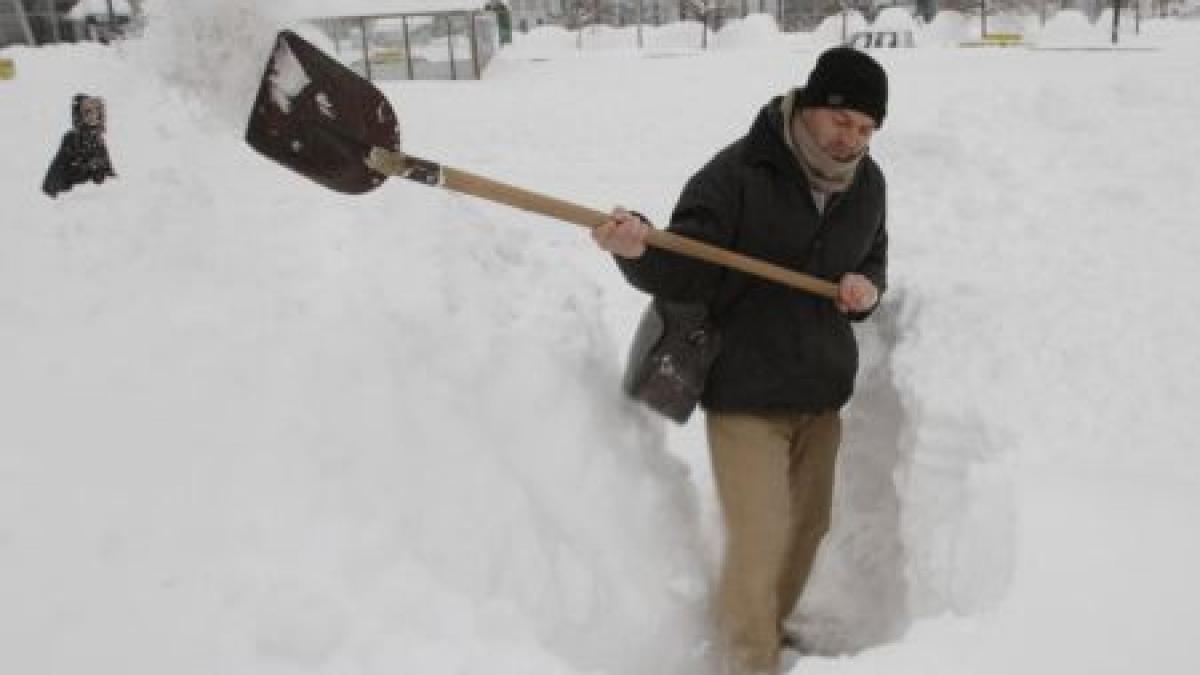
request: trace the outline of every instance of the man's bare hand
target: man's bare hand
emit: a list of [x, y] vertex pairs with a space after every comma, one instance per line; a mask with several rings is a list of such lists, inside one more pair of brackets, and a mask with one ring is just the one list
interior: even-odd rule
[[846, 313], [856, 313], [868, 311], [874, 307], [879, 298], [879, 291], [870, 280], [860, 274], [847, 274], [841, 280], [838, 287], [838, 292], [835, 304], [839, 311]]
[[620, 207], [615, 207], [609, 220], [593, 229], [592, 237], [600, 248], [625, 258], [637, 258], [643, 255], [646, 249], [645, 241], [651, 229], [650, 225], [636, 215]]

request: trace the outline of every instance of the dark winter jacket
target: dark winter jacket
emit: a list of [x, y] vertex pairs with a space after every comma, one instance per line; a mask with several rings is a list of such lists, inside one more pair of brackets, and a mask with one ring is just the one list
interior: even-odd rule
[[69, 190], [76, 185], [89, 181], [101, 183], [108, 178], [115, 177], [107, 149], [102, 136], [93, 132], [76, 130], [67, 131], [44, 179], [42, 189], [49, 196], [56, 197], [58, 193]]
[[[836, 283], [847, 273], [864, 274], [883, 292], [886, 282], [885, 179], [869, 155], [861, 161], [851, 187], [831, 200], [823, 216], [816, 207], [807, 179], [783, 136], [781, 97], [766, 104], [746, 136], [720, 152], [687, 183], [670, 220], [669, 231], [759, 258]], [[632, 284], [648, 293], [671, 300], [705, 302], [723, 336], [721, 352], [710, 373], [701, 402], [707, 410], [724, 412], [819, 411], [841, 408], [851, 395], [859, 358], [850, 320], [863, 320], [870, 312], [846, 317], [830, 301], [741, 273], [656, 249], [650, 249], [638, 259], [617, 259], [622, 272]]]
[[[116, 175], [112, 165], [103, 134], [105, 130], [103, 100], [78, 93], [73, 99], [71, 112], [73, 128], [64, 135], [58, 151], [53, 159], [44, 179], [42, 189], [50, 198], [79, 184], [88, 181], [99, 183]], [[84, 118], [82, 106], [88, 101], [93, 101], [99, 106], [101, 119], [90, 125]]]

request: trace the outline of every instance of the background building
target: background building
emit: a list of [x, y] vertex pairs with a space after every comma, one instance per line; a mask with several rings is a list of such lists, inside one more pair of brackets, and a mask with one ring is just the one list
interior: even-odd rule
[[124, 34], [129, 27], [135, 25], [134, 18], [141, 15], [142, 0], [0, 0], [0, 47], [13, 44], [36, 45], [92, 40], [106, 41]]
[[[815, 28], [824, 17], [846, 10], [857, 10], [870, 18], [880, 8], [887, 6], [907, 6], [917, 12], [916, 0], [895, 3], [870, 0], [734, 0], [508, 0], [514, 19], [514, 29], [525, 32], [541, 25], [557, 25], [573, 29], [581, 25], [602, 24], [617, 27], [641, 22], [646, 25], [658, 25], [683, 20], [699, 20], [706, 15], [713, 28], [718, 28], [729, 18], [740, 18], [755, 13], [769, 14], [774, 17], [782, 30], [791, 31]], [[919, 0], [931, 4], [937, 0]]]

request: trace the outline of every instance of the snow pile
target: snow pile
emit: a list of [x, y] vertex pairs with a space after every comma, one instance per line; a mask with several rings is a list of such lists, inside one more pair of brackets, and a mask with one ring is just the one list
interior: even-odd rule
[[290, 22], [285, 3], [254, 3], [243, 0], [214, 0], [204, 3], [179, 3], [168, 0], [149, 0], [146, 5], [148, 20], [144, 40], [130, 43], [129, 49], [143, 59], [148, 70], [159, 74], [171, 91], [187, 97], [195, 107], [195, 114], [222, 125], [235, 126], [243, 125], [246, 112], [252, 101], [276, 32]]
[[[526, 33], [514, 32], [514, 45], [507, 53], [522, 57], [542, 58], [552, 56], [565, 50], [598, 51], [633, 50], [637, 45], [637, 26], [617, 28], [599, 24], [585, 27], [581, 31], [569, 30], [556, 26], [539, 26]], [[726, 22], [719, 31], [708, 30], [707, 43], [709, 49], [726, 49], [763, 48], [778, 44], [781, 38], [773, 17], [763, 14], [752, 14], [744, 19], [732, 19]], [[701, 49], [704, 27], [700, 22], [690, 20], [655, 26], [645, 25], [641, 27], [643, 47], [652, 51], [693, 51]]]
[[[240, 139], [247, 106], [277, 28], [264, 9], [225, 0], [204, 13], [160, 2], [158, 36], [141, 43], [5, 49], [19, 73], [0, 87], [5, 217], [0, 223], [0, 526], [0, 671], [36, 675], [83, 672], [261, 675], [449, 673], [705, 675], [708, 587], [720, 536], [699, 421], [675, 430], [627, 404], [616, 390], [622, 355], [644, 299], [629, 289], [578, 229], [399, 180], [360, 198], [330, 193], [253, 154]], [[1188, 593], [1199, 561], [1200, 477], [1190, 413], [1200, 402], [1197, 289], [1181, 277], [1198, 256], [1197, 134], [1187, 134], [1200, 94], [1189, 87], [1200, 43], [1191, 24], [1150, 29], [1162, 50], [1121, 54], [986, 50], [877, 51], [891, 78], [890, 116], [872, 148], [890, 179], [891, 289], [877, 317], [860, 327], [863, 371], [847, 419], [835, 524], [795, 624], [818, 651], [845, 657], [805, 659], [794, 672], [911, 675], [937, 672], [1191, 675], [1200, 668], [1191, 640], [1200, 612]], [[616, 48], [536, 63], [511, 58], [482, 82], [386, 84], [414, 152], [599, 208], [622, 202], [663, 223], [686, 176], [746, 128], [765, 99], [803, 80], [817, 52], [776, 46], [660, 60]], [[36, 191], [78, 90], [106, 97], [117, 180], [48, 199]], [[218, 62], [229, 83], [203, 69]]]
[[558, 50], [576, 47], [576, 33], [555, 25], [542, 25], [533, 28], [524, 33], [516, 30], [513, 34], [513, 42], [508, 51], [544, 50], [549, 49]]
[[862, 13], [856, 9], [831, 15], [825, 18], [811, 34], [813, 39], [822, 47], [840, 44], [854, 32], [866, 29], [869, 25]]
[[[522, 56], [552, 56], [565, 50], [597, 51], [631, 50], [637, 47], [637, 28], [633, 26], [617, 28], [599, 24], [576, 30], [568, 30], [558, 26], [539, 26], [526, 33], [515, 32], [512, 53]], [[643, 45], [646, 49], [660, 50], [700, 50], [703, 26], [697, 21], [685, 21], [656, 26], [641, 26]], [[715, 34], [710, 31], [708, 37], [710, 47], [716, 45]]]
[[72, 20], [83, 20], [89, 16], [108, 17], [110, 8], [116, 16], [130, 16], [132, 13], [130, 5], [126, 0], [85, 0], [75, 5], [67, 14]]
[[333, 3], [329, 0], [277, 0], [278, 4], [287, 6], [290, 12], [296, 15], [305, 17], [368, 16], [410, 13], [425, 13], [482, 8], [484, 3], [473, 4], [457, 0], [337, 0]]
[[[248, 151], [236, 129], [209, 124], [193, 105], [207, 94], [206, 112], [237, 113], [237, 75], [260, 74], [273, 34], [254, 12], [230, 4], [193, 28], [169, 21], [157, 26], [184, 41], [208, 32], [204, 51], [232, 67], [225, 84], [179, 55], [163, 81], [149, 75], [143, 53], [170, 55], [164, 33], [124, 53], [90, 46], [27, 50], [0, 117], [13, 158], [0, 175], [17, 218], [5, 219], [0, 269], [3, 371], [0, 404], [8, 412], [0, 439], [0, 547], [6, 560], [0, 633], [6, 636], [1, 670], [31, 673], [79, 672], [96, 666], [127, 673], [449, 672], [703, 673], [705, 582], [685, 475], [664, 452], [661, 429], [619, 396], [617, 362], [596, 355], [615, 339], [601, 322], [600, 291], [466, 211], [415, 185], [353, 202], [297, 179]], [[120, 178], [110, 185], [81, 187], [54, 202], [32, 190], [67, 119], [68, 93], [81, 84], [111, 101], [109, 141]]]
[[912, 30], [915, 34], [919, 29], [919, 25], [910, 10], [900, 7], [889, 7], [880, 11], [870, 26], [879, 30]]
[[1047, 20], [1046, 24], [1037, 32], [1037, 41], [1039, 45], [1048, 46], [1091, 46], [1100, 45], [1111, 40], [1111, 34], [1105, 32], [1104, 26], [1100, 24], [1094, 24], [1079, 10], [1060, 10]]
[[757, 13], [748, 15], [743, 19], [735, 19], [727, 21], [718, 32], [710, 36], [710, 44], [717, 48], [745, 48], [750, 47], [757, 48], [770, 47], [776, 45], [780, 42], [780, 32], [774, 17], [768, 14]]
[[1039, 25], [1039, 20], [1036, 15], [1024, 14], [1011, 11], [1002, 11], [989, 16], [987, 22], [987, 29], [990, 34], [1009, 34], [1024, 35], [1029, 32], [1030, 28]]
[[635, 32], [624, 28], [617, 28], [602, 24], [592, 24], [584, 27], [578, 31], [567, 31], [576, 42], [573, 46], [578, 45], [582, 48], [593, 49], [628, 49], [636, 46]]
[[648, 45], [660, 48], [676, 50], [697, 50], [701, 48], [704, 32], [708, 30], [709, 45], [713, 46], [713, 33], [700, 22], [693, 19], [662, 24], [646, 34], [650, 36], [647, 40]]
[[969, 34], [968, 18], [960, 12], [951, 10], [943, 10], [938, 12], [931, 22], [924, 27], [921, 36], [922, 46], [956, 46], [968, 38]]
[[[1119, 34], [1122, 38], [1129, 38], [1138, 35], [1139, 22], [1132, 7], [1123, 6], [1118, 26]], [[1094, 25], [1107, 34], [1110, 39], [1113, 26], [1114, 16], [1111, 6], [1101, 10]], [[1148, 17], [1144, 13], [1141, 22], [1153, 17]]]

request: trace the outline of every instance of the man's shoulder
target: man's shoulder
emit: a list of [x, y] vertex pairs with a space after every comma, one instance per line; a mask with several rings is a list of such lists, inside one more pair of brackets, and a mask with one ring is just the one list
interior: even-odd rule
[[728, 175], [735, 172], [740, 172], [746, 160], [747, 139], [743, 137], [730, 143], [715, 153], [702, 169], [700, 173]]
[[886, 189], [886, 179], [882, 169], [871, 155], [867, 154], [861, 161], [860, 172], [860, 178], [867, 186], [876, 187], [880, 189]]

